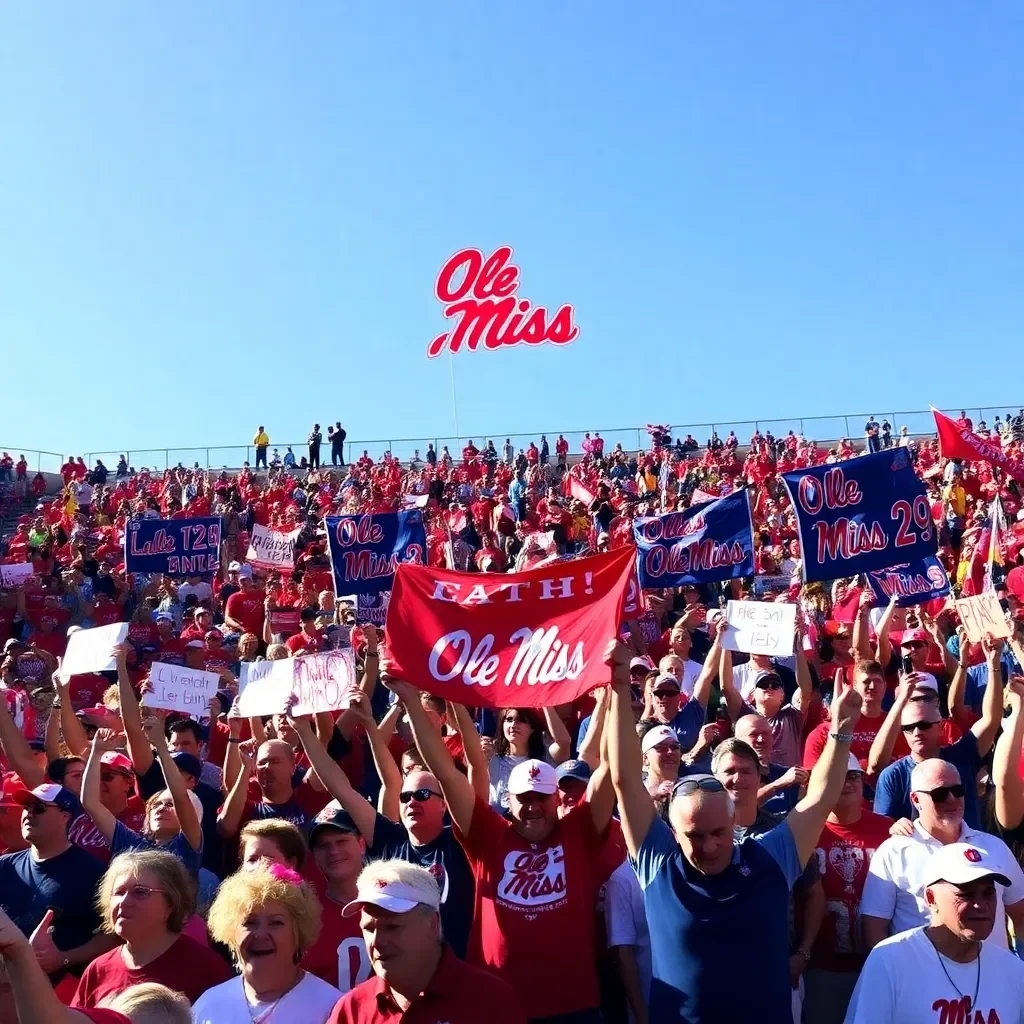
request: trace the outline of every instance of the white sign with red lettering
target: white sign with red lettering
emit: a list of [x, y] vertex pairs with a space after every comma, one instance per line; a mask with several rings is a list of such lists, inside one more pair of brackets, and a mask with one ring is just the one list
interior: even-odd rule
[[291, 570], [294, 566], [295, 543], [299, 533], [298, 530], [286, 533], [271, 530], [258, 524], [254, 524], [246, 558], [249, 563], [266, 568]]
[[296, 697], [292, 712], [298, 716], [345, 709], [357, 687], [354, 651], [348, 648], [295, 658], [243, 664], [239, 688], [239, 712], [245, 717], [279, 714], [283, 712], [291, 697]]
[[123, 643], [128, 633], [129, 625], [126, 621], [87, 629], [78, 629], [70, 635], [66, 651], [62, 663], [62, 673], [65, 678], [75, 675], [117, 670], [112, 648]]

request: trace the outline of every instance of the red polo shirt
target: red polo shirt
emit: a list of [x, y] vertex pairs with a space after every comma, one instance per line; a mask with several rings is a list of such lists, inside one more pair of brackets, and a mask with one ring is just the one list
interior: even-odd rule
[[526, 1017], [511, 986], [493, 973], [460, 961], [446, 945], [437, 970], [425, 989], [403, 1013], [393, 998], [385, 981], [375, 975], [352, 990], [336, 1004], [328, 1020], [328, 1024], [377, 1024], [390, 1021], [400, 1021], [404, 1024], [436, 1024], [440, 1021], [450, 1024], [526, 1024]]

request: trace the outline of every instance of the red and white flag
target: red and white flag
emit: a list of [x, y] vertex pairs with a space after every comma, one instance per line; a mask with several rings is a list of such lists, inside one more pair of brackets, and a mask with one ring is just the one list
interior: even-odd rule
[[625, 547], [608, 554], [552, 564], [513, 574], [464, 573], [403, 563], [397, 570], [386, 625], [392, 674], [432, 694], [472, 706], [506, 707], [511, 706], [540, 707], [568, 703], [610, 679], [603, 658], [607, 643], [618, 635], [626, 590], [634, 570], [635, 551]]

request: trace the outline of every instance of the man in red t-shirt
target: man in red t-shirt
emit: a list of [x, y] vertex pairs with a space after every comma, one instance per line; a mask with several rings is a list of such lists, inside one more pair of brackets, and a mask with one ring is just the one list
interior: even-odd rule
[[263, 597], [256, 589], [252, 579], [251, 566], [243, 565], [239, 572], [240, 591], [231, 595], [226, 602], [224, 615], [225, 623], [233, 632], [250, 633], [262, 639], [265, 609]]
[[834, 810], [829, 814], [817, 843], [815, 852], [825, 897], [826, 914], [812, 949], [808, 968], [803, 976], [806, 988], [804, 1012], [808, 1021], [842, 1021], [866, 955], [860, 940], [859, 904], [872, 856], [880, 844], [888, 838], [892, 820], [867, 809], [864, 802], [863, 773], [859, 759], [851, 752], [846, 780]]
[[[859, 660], [852, 669], [852, 685], [862, 698], [862, 714], [857, 723], [850, 750], [866, 771], [871, 746], [886, 717], [881, 705], [887, 688], [883, 668], [876, 660]], [[824, 721], [810, 731], [804, 747], [803, 768], [810, 770], [822, 756], [831, 727], [831, 721]]]
[[[588, 787], [586, 800], [559, 819], [555, 768], [534, 758], [514, 766], [508, 782], [510, 821], [475, 794], [472, 782], [458, 770], [422, 704], [417, 690], [408, 683], [392, 680], [388, 683], [405, 707], [418, 748], [442, 789], [459, 843], [463, 846], [475, 883], [474, 917], [467, 958], [470, 962], [493, 969], [522, 996], [529, 1019], [596, 1011], [601, 998], [594, 958], [590, 954], [565, 958], [564, 949], [594, 950], [595, 905], [601, 881], [597, 876], [596, 857], [608, 833], [614, 799], [606, 766], [599, 767]], [[628, 654], [616, 666], [628, 683]]]

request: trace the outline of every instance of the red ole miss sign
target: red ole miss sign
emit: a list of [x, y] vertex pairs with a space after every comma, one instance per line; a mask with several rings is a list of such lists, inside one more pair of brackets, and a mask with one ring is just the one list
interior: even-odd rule
[[574, 311], [572, 304], [564, 304], [550, 317], [546, 307], [533, 305], [529, 300], [518, 296], [520, 270], [512, 261], [513, 249], [503, 245], [486, 258], [480, 249], [468, 248], [455, 253], [442, 267], [435, 282], [435, 295], [444, 307], [444, 316], [453, 321], [452, 328], [434, 338], [428, 346], [427, 354], [430, 359], [447, 350], [454, 354], [464, 347], [474, 351], [478, 348], [495, 349], [523, 344], [537, 345], [548, 342], [562, 346], [576, 339], [580, 329], [573, 323]]

